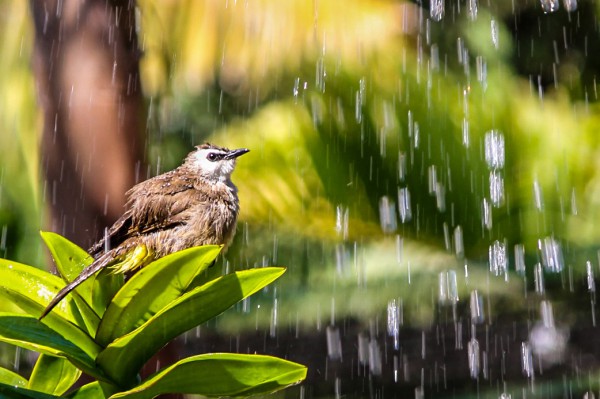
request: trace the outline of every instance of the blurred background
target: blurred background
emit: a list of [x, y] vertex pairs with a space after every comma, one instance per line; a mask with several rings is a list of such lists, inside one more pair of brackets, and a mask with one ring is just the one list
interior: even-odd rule
[[[0, 7], [0, 257], [51, 269], [37, 231], [53, 230], [87, 248], [122, 211], [123, 193], [138, 181], [177, 167], [193, 146], [208, 141], [227, 147], [249, 147], [252, 152], [240, 159], [233, 179], [239, 190], [241, 209], [238, 233], [218, 272], [270, 265], [288, 266], [284, 279], [205, 326], [184, 335], [170, 350], [173, 358], [201, 351], [267, 352], [309, 365], [307, 382], [278, 395], [289, 397], [600, 397], [600, 343], [596, 318], [595, 276], [599, 274], [600, 212], [600, 127], [597, 80], [600, 71], [599, 2], [590, 0], [531, 0], [511, 3], [470, 0], [377, 1], [200, 1], [26, 2], [5, 0]], [[2, 345], [0, 361], [27, 374], [27, 355]]]

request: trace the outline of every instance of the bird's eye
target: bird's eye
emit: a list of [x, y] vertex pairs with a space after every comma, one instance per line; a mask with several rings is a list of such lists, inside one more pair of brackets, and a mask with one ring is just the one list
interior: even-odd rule
[[212, 162], [216, 161], [218, 158], [217, 154], [213, 153], [209, 153], [207, 157], [208, 160]]

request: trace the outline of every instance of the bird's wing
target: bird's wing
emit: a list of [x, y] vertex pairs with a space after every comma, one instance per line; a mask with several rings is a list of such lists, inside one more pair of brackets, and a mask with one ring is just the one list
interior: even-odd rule
[[115, 248], [129, 238], [161, 230], [167, 229], [185, 222], [190, 215], [189, 210], [192, 205], [207, 201], [200, 191], [196, 190], [192, 180], [183, 176], [175, 170], [145, 181], [133, 187], [127, 194], [128, 198], [127, 210], [113, 225], [107, 232], [106, 236], [92, 247], [89, 252], [93, 255], [98, 255], [104, 248], [106, 239], [109, 239], [109, 248]]

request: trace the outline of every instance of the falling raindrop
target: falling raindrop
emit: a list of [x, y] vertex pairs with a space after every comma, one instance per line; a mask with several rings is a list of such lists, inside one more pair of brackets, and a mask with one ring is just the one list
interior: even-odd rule
[[505, 275], [505, 278], [507, 278], [508, 266], [508, 259], [507, 254], [506, 243], [495, 240], [489, 248], [489, 263], [490, 271], [496, 276]]
[[559, 0], [540, 0], [542, 9], [544, 13], [549, 13], [557, 11], [559, 8]]
[[482, 324], [485, 320], [483, 302], [483, 298], [477, 290], [473, 290], [470, 295], [470, 304], [471, 322], [474, 324]]
[[474, 20], [477, 18], [478, 8], [478, 0], [467, 0], [467, 14], [469, 19]]
[[535, 292], [540, 295], [544, 294], [545, 290], [545, 285], [542, 267], [540, 263], [536, 263], [534, 267], [534, 280]]
[[540, 312], [543, 325], [547, 328], [550, 328], [554, 329], [555, 328], [553, 312], [552, 304], [547, 300], [542, 300], [540, 303]]
[[441, 212], [445, 212], [446, 207], [445, 202], [445, 186], [442, 184], [438, 182], [436, 185], [435, 190], [436, 203], [438, 211]]
[[440, 303], [444, 303], [447, 302], [448, 298], [448, 294], [447, 289], [448, 285], [447, 280], [447, 273], [445, 272], [440, 272], [439, 274], [438, 287], [438, 298]]
[[462, 128], [462, 144], [466, 147], [464, 148], [469, 148], [469, 123], [467, 119], [463, 119]]
[[476, 63], [477, 79], [480, 83], [481, 84], [483, 89], [486, 90], [487, 86], [487, 64], [485, 60], [482, 56], [477, 56], [476, 59]]
[[383, 196], [380, 200], [379, 206], [380, 216], [380, 223], [383, 233], [392, 233], [396, 231], [397, 225], [396, 213], [395, 208], [395, 202], [390, 200], [387, 196]]
[[557, 273], [562, 271], [564, 267], [564, 261], [560, 244], [552, 237], [546, 237], [546, 238], [538, 240], [538, 247], [541, 256], [542, 264], [547, 271]]
[[497, 50], [499, 47], [499, 27], [497, 21], [494, 19], [492, 19], [490, 24], [491, 32], [491, 39], [494, 46]]
[[504, 202], [504, 180], [502, 176], [497, 171], [493, 170], [490, 173], [489, 178], [490, 196], [491, 202], [494, 207], [500, 207]]
[[428, 169], [428, 186], [429, 194], [431, 195], [435, 195], [436, 193], [437, 186], [438, 182], [437, 177], [437, 173], [436, 166], [434, 165], [430, 165]]
[[454, 232], [454, 245], [455, 253], [458, 258], [463, 258], [464, 256], [464, 252], [463, 233], [462, 229], [460, 225], [459, 225], [455, 227]]
[[586, 276], [587, 288], [590, 293], [595, 293], [595, 285], [594, 274], [592, 265], [590, 261], [586, 261]]
[[571, 211], [572, 215], [577, 215], [578, 213], [577, 204], [575, 190], [573, 187], [571, 195]]
[[524, 246], [521, 244], [516, 244], [514, 248], [515, 260], [515, 268], [518, 274], [524, 275], [526, 270], [525, 261], [525, 255]]
[[430, 0], [430, 15], [431, 19], [437, 22], [438, 22], [443, 18], [445, 11], [445, 9], [444, 0]]
[[482, 203], [482, 223], [484, 228], [488, 230], [491, 230], [492, 226], [492, 207], [490, 202], [485, 198], [483, 198]]
[[387, 313], [387, 324], [388, 336], [393, 337], [394, 343], [394, 349], [397, 350], [399, 349], [399, 331], [401, 323], [400, 316], [401, 312], [398, 300], [394, 299], [388, 302]]
[[456, 271], [452, 270], [451, 270], [447, 272], [448, 294], [448, 300], [452, 303], [456, 303], [459, 301], [458, 284], [457, 279], [457, 275]]
[[336, 208], [336, 230], [337, 234], [341, 236], [345, 241], [348, 237], [349, 210], [348, 207], [344, 207], [339, 204]]
[[468, 357], [469, 369], [471, 378], [477, 379], [480, 371], [480, 352], [479, 343], [476, 338], [472, 338], [468, 343]]
[[398, 177], [400, 182], [404, 182], [406, 178], [407, 174], [407, 165], [406, 154], [402, 152], [399, 152], [398, 159]]
[[541, 212], [543, 210], [544, 204], [542, 192], [541, 187], [537, 178], [535, 178], [533, 183], [534, 199], [534, 204], [536, 209]]
[[505, 144], [504, 135], [497, 130], [492, 130], [487, 132], [486, 132], [484, 140], [485, 155], [485, 159], [487, 164], [490, 169], [501, 169], [504, 167], [505, 159]]
[[271, 312], [270, 327], [269, 334], [271, 338], [272, 338], [276, 337], [278, 322], [278, 299], [274, 298], [273, 306]]
[[6, 251], [7, 234], [8, 226], [3, 224], [2, 231], [0, 238], [0, 250], [4, 251], [5, 249]]
[[521, 357], [522, 371], [525, 376], [529, 378], [532, 378], [534, 374], [534, 368], [531, 349], [529, 344], [525, 342], [522, 342], [521, 347]]
[[431, 62], [430, 66], [432, 71], [438, 71], [440, 67], [439, 66], [439, 49], [437, 44], [433, 44], [431, 47], [431, 53], [430, 58]]
[[577, 10], [577, 0], [563, 0], [563, 4], [567, 12], [572, 12]]
[[358, 336], [358, 359], [360, 364], [364, 366], [368, 365], [369, 363], [369, 342], [368, 338], [365, 334], [361, 332]]
[[375, 339], [371, 339], [369, 343], [369, 365], [372, 375], [376, 376], [380, 376], [382, 373], [382, 364], [381, 351], [378, 343]]
[[340, 332], [338, 328], [334, 326], [328, 326], [326, 329], [327, 347], [328, 357], [332, 360], [342, 360], [342, 348], [341, 343]]

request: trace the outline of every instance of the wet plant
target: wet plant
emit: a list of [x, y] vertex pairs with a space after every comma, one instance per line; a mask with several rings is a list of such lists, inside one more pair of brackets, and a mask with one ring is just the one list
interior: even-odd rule
[[[93, 260], [84, 250], [57, 234], [43, 232], [42, 237], [52, 254], [60, 277], [30, 266], [0, 258], [0, 295], [4, 303], [0, 313], [0, 340], [27, 349], [40, 352], [29, 380], [7, 369], [0, 368], [0, 397], [31, 398], [151, 398], [163, 393], [187, 393], [208, 396], [246, 396], [272, 392], [300, 382], [306, 377], [306, 366], [270, 356], [224, 353], [195, 355], [166, 366], [141, 382], [140, 371], [146, 362], [162, 347], [181, 334], [215, 317], [233, 305], [263, 288], [281, 276], [286, 269], [278, 267], [268, 267], [234, 272], [206, 281], [206, 270], [215, 260], [221, 250], [220, 246], [195, 247], [169, 255], [150, 264], [123, 283], [119, 276], [104, 272], [82, 284], [41, 321], [37, 318], [55, 294], [82, 271]], [[95, 380], [77, 388], [72, 388], [83, 372]]]

